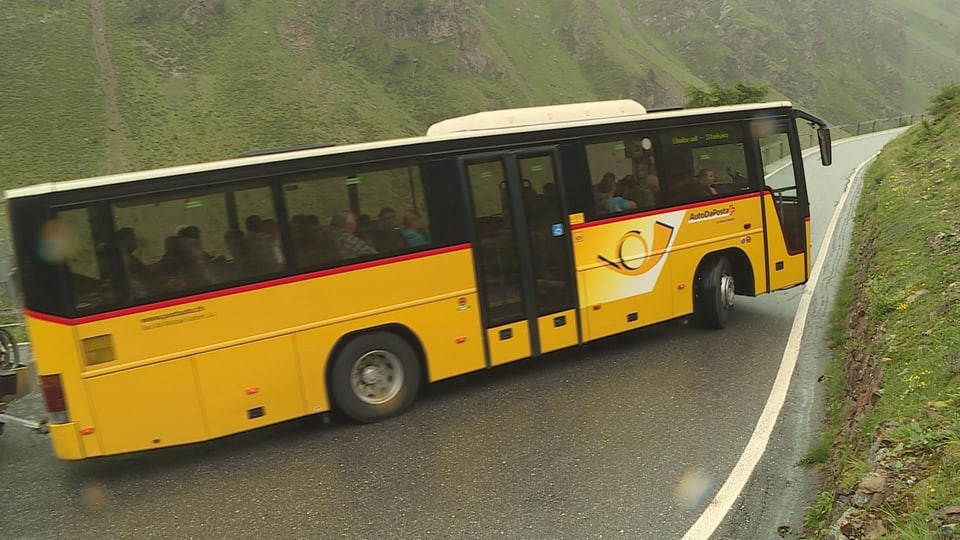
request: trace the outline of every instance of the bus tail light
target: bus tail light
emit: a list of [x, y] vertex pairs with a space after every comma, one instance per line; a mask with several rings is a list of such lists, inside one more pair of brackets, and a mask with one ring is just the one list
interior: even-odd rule
[[48, 421], [52, 424], [61, 424], [69, 422], [69, 418], [60, 374], [53, 374], [39, 376], [46, 408], [49, 416]]

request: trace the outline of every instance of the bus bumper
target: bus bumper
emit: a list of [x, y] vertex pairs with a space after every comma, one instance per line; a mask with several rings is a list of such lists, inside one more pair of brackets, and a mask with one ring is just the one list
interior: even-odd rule
[[87, 457], [82, 445], [81, 444], [81, 439], [76, 422], [69, 422], [60, 424], [47, 424], [55, 454], [60, 460], [79, 460]]

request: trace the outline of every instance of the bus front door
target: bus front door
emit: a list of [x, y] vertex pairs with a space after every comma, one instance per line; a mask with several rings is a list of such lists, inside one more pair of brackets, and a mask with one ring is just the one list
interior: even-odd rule
[[570, 235], [562, 198], [562, 176], [558, 168], [556, 149], [552, 147], [514, 152], [476, 155], [462, 158], [462, 167], [468, 182], [474, 218], [473, 244], [480, 300], [482, 305], [488, 364], [497, 365], [575, 345], [580, 342], [580, 335]]

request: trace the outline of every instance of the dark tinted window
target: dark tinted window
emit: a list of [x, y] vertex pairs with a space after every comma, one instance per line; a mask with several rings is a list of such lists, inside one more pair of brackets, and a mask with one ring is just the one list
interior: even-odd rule
[[436, 240], [424, 199], [424, 193], [419, 167], [413, 162], [383, 164], [375, 167], [343, 169], [306, 173], [284, 178], [282, 188], [288, 215], [294, 257], [298, 268], [312, 268], [392, 255], [435, 246]]
[[592, 202], [588, 208], [588, 216], [592, 218], [602, 218], [620, 214], [654, 209], [660, 205], [660, 181], [657, 174], [657, 151], [654, 138], [644, 133], [588, 141], [585, 145], [587, 160], [592, 187], [591, 192]]
[[740, 124], [712, 124], [685, 127], [662, 132], [659, 166], [662, 205], [694, 203], [736, 194], [751, 189], [751, 182], [748, 178], [742, 128]]
[[[446, 175], [448, 161], [433, 162], [434, 177], [424, 187], [418, 162], [407, 160], [376, 165], [291, 174], [247, 183], [119, 198], [78, 207], [60, 207], [44, 218], [29, 208], [29, 200], [17, 201], [15, 207], [24, 209], [16, 224], [23, 271], [31, 274], [24, 281], [29, 308], [65, 316], [84, 315], [243, 284], [278, 276], [418, 251], [467, 240], [463, 195], [456, 178]], [[439, 214], [439, 231], [426, 204], [429, 198]]]
[[282, 272], [284, 265], [278, 224], [269, 186], [263, 183], [234, 189], [194, 190], [175, 194], [154, 194], [92, 205], [88, 207], [58, 210], [51, 221], [43, 226], [39, 234], [43, 248], [39, 258], [44, 262], [60, 266], [66, 278], [70, 307], [80, 314], [203, 291]]
[[69, 289], [72, 293], [72, 306], [79, 311], [90, 310], [116, 304], [120, 299], [122, 293], [118, 290], [110, 246], [106, 241], [108, 235], [103, 218], [103, 205], [59, 211], [56, 217], [45, 224], [39, 232], [38, 255], [44, 263], [61, 266]]

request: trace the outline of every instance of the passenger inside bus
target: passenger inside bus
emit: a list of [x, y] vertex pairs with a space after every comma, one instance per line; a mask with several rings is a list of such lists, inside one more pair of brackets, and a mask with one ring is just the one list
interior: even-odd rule
[[401, 231], [408, 247], [424, 246], [430, 242], [430, 234], [426, 227], [422, 222], [420, 214], [415, 210], [410, 209], [405, 212], [403, 220], [403, 227]]
[[694, 189], [700, 191], [699, 195], [710, 196], [714, 196], [718, 195], [718, 191], [715, 185], [716, 178], [713, 170], [709, 168], [702, 168], [697, 172], [696, 179], [696, 185]]
[[138, 240], [134, 228], [124, 227], [116, 231], [116, 244], [120, 254], [127, 280], [127, 287], [131, 298], [141, 298], [147, 296], [151, 293], [149, 269], [134, 253], [138, 246]]
[[178, 228], [174, 243], [176, 247], [174, 253], [178, 276], [183, 279], [188, 287], [200, 287], [218, 282], [219, 280], [211, 266], [217, 262], [214, 257], [208, 254], [203, 247], [200, 230], [198, 226], [189, 225]]
[[611, 213], [624, 211], [637, 208], [636, 203], [616, 194], [617, 183], [615, 173], [607, 172], [596, 186], [595, 202], [597, 213], [601, 215]]
[[337, 248], [332, 236], [332, 229], [321, 224], [319, 218], [313, 214], [308, 215], [296, 215], [291, 218], [291, 234], [296, 261], [298, 267], [312, 267], [334, 261], [338, 256]]
[[369, 233], [374, 248], [380, 253], [400, 250], [407, 246], [407, 244], [396, 217], [396, 213], [392, 207], [384, 207], [379, 212], [378, 219], [371, 224]]
[[643, 210], [648, 210], [656, 207], [656, 200], [653, 191], [644, 184], [640, 182], [632, 175], [628, 174], [618, 181], [617, 190], [614, 194], [634, 203], [636, 208]]
[[331, 221], [331, 225], [333, 229], [333, 238], [341, 259], [351, 259], [366, 255], [376, 254], [376, 251], [355, 234], [357, 229], [357, 221], [356, 216], [352, 211], [344, 210], [334, 215]]
[[278, 229], [274, 220], [261, 218], [257, 215], [249, 215], [245, 221], [248, 231], [243, 248], [244, 259], [249, 274], [258, 275], [273, 273], [282, 270], [284, 265], [284, 259], [280, 245]]

